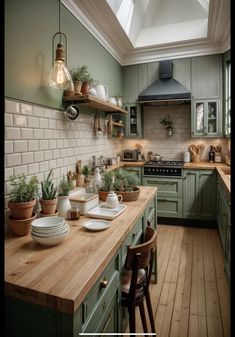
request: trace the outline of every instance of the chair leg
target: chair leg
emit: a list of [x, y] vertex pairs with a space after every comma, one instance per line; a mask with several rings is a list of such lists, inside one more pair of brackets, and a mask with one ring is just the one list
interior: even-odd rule
[[146, 300], [148, 312], [151, 326], [152, 331], [153, 333], [157, 332], [155, 330], [154, 319], [153, 314], [152, 307], [150, 299], [149, 290], [147, 290], [146, 295]]
[[143, 329], [146, 334], [148, 332], [145, 313], [144, 307], [144, 303], [142, 301], [139, 305], [140, 314], [143, 328]]
[[131, 305], [132, 306], [128, 306], [129, 318], [129, 327], [130, 333], [134, 333], [136, 332], [135, 329], [136, 331], [135, 325], [136, 327], [135, 316], [135, 306]]

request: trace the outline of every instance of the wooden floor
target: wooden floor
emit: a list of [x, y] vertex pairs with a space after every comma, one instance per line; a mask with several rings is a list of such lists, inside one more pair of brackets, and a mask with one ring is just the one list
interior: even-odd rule
[[[155, 324], [157, 337], [230, 337], [230, 296], [229, 289], [224, 269], [224, 265], [221, 245], [217, 230], [213, 229], [192, 228], [179, 226], [158, 225], [158, 236], [157, 240], [158, 248], [158, 284], [151, 284], [151, 298], [154, 314], [155, 312]], [[137, 318], [137, 332], [143, 332], [138, 310], [136, 308]]]

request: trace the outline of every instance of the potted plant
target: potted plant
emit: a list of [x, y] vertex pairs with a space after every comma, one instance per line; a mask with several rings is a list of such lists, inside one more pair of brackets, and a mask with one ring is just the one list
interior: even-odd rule
[[70, 180], [72, 184], [72, 187], [73, 189], [76, 188], [76, 182], [77, 176], [77, 172], [70, 171], [67, 173], [67, 177], [68, 181]]
[[88, 166], [89, 165], [84, 165], [82, 169], [82, 172], [85, 177], [85, 183], [88, 183], [89, 182], [88, 178], [89, 172], [90, 174], [90, 170]]
[[139, 187], [137, 187], [137, 179], [133, 174], [122, 172], [124, 171], [120, 170], [115, 172], [109, 171], [110, 172], [105, 172], [102, 177], [102, 182], [101, 186], [99, 190], [99, 199], [105, 201], [109, 192], [109, 191], [113, 191], [117, 194], [123, 196], [123, 201], [134, 201], [138, 199], [140, 191]]
[[168, 114], [168, 118], [166, 118], [164, 117], [160, 123], [167, 129], [168, 135], [168, 136], [172, 136], [173, 132], [173, 123], [170, 119], [169, 115]]
[[88, 67], [85, 65], [81, 65], [83, 66], [79, 66], [76, 68], [72, 68], [70, 71], [71, 76], [74, 84], [74, 88], [75, 94], [77, 94], [81, 95], [81, 93], [83, 94], [87, 94], [89, 89], [89, 86], [94, 85], [95, 82], [88, 71]]
[[51, 169], [48, 174], [46, 178], [42, 181], [41, 182], [41, 186], [42, 196], [40, 200], [39, 200], [41, 207], [41, 216], [46, 215], [46, 216], [51, 215], [56, 215], [57, 195], [56, 197], [57, 189], [52, 180], [52, 175], [53, 169]]
[[60, 181], [58, 189], [58, 199], [57, 208], [59, 212], [59, 216], [63, 217], [66, 219], [70, 218], [69, 217], [69, 209], [71, 208], [71, 204], [69, 198], [69, 193], [72, 189], [73, 188], [71, 180], [67, 180], [63, 175], [63, 179]]
[[10, 199], [8, 204], [11, 214], [9, 217], [8, 222], [11, 228], [16, 235], [25, 235], [29, 234], [31, 222], [36, 218], [36, 213], [33, 213], [34, 206], [35, 206], [39, 188], [38, 186], [39, 182], [36, 176], [32, 176], [27, 182], [26, 176], [23, 174], [15, 176], [15, 175], [10, 176], [10, 184], [12, 188], [10, 195]]

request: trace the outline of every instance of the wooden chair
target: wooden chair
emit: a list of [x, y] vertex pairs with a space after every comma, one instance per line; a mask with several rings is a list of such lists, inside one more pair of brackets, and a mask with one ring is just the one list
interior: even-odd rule
[[155, 252], [157, 245], [156, 241], [157, 233], [155, 229], [147, 225], [145, 236], [144, 243], [134, 246], [128, 246], [127, 255], [125, 262], [125, 268], [122, 274], [122, 304], [128, 308], [129, 316], [129, 325], [130, 333], [135, 333], [136, 328], [135, 307], [139, 305], [140, 314], [144, 332], [148, 333], [144, 306], [144, 299], [146, 299], [147, 308], [149, 316], [152, 332], [155, 333], [155, 329], [154, 320], [150, 298], [149, 289], [149, 285], [151, 277], [154, 257]]

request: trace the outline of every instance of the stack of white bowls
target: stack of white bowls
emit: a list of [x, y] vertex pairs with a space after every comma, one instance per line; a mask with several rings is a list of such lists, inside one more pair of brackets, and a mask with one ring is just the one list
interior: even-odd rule
[[69, 226], [63, 217], [45, 217], [34, 220], [31, 225], [31, 235], [34, 241], [35, 241], [42, 245], [46, 246], [50, 246], [59, 244], [70, 231]]

